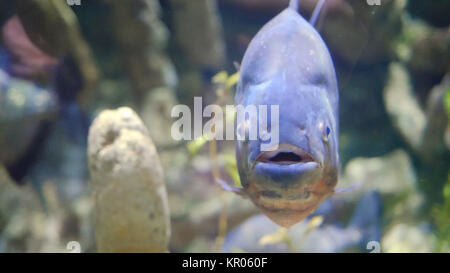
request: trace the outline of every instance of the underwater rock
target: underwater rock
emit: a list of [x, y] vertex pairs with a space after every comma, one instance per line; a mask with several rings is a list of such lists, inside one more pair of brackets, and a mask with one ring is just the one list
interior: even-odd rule
[[289, 0], [281, 0], [277, 1], [269, 0], [222, 0], [222, 2], [229, 4], [237, 5], [241, 8], [242, 8], [261, 11], [259, 10], [269, 11], [267, 10], [273, 11], [276, 9], [281, 10], [285, 8], [289, 4]]
[[356, 157], [369, 157], [382, 156], [386, 151], [390, 151], [398, 147], [399, 139], [399, 135], [393, 128], [385, 109], [383, 98], [380, 90], [383, 90], [386, 72], [386, 67], [375, 66], [370, 68], [365, 68], [359, 66], [349, 73], [348, 69], [337, 67], [338, 79], [342, 88], [339, 95], [340, 103], [340, 135], [339, 140], [340, 160], [343, 166], [350, 160]]
[[426, 117], [417, 100], [414, 95], [409, 73], [405, 66], [400, 63], [394, 63], [389, 64], [389, 72], [387, 82], [383, 91], [383, 97], [385, 104], [386, 110], [390, 117], [394, 126], [401, 134], [407, 143], [412, 147], [417, 149], [421, 145], [423, 132], [426, 124]]
[[[442, 134], [442, 128], [436, 128], [437, 123], [429, 118], [430, 109], [426, 102], [430, 100], [431, 90], [441, 81], [444, 76], [450, 72], [450, 29], [448, 26], [441, 28], [435, 28], [431, 26], [424, 21], [405, 14], [401, 16], [403, 27], [401, 31], [393, 42], [395, 54], [394, 58], [400, 61], [407, 69], [412, 87], [411, 89], [423, 109], [428, 108], [426, 109], [427, 123], [425, 130], [420, 137], [424, 137], [422, 145], [413, 148], [422, 156], [426, 156], [428, 160], [439, 153], [435, 153], [443, 143], [440, 139], [435, 147], [431, 148], [430, 143], [427, 138], [433, 138], [432, 134], [436, 132], [435, 139]], [[438, 105], [434, 103], [432, 112], [439, 113], [438, 109]], [[444, 120], [436, 115], [437, 120], [443, 121]]]
[[423, 0], [408, 0], [408, 4], [407, 7], [408, 11], [412, 16], [416, 16], [420, 18], [437, 27], [446, 27], [450, 25], [450, 18], [448, 15], [450, 12], [450, 6], [447, 0], [421, 1]]
[[30, 169], [29, 176], [31, 181], [35, 187], [39, 188], [46, 181], [54, 181], [60, 198], [62, 202], [73, 202], [81, 198], [88, 193], [87, 185], [88, 177], [88, 173], [86, 149], [87, 147], [86, 143], [81, 144], [75, 142], [67, 136], [67, 132], [64, 131], [64, 122], [59, 119], [52, 127], [42, 148], [36, 161]]
[[430, 29], [423, 34], [425, 35], [417, 35], [412, 45], [411, 60], [410, 58], [409, 66], [411, 70], [418, 74], [421, 73], [427, 74], [431, 73], [435, 75], [441, 75], [450, 70], [450, 32], [450, 28], [442, 30]]
[[450, 85], [450, 76], [444, 77], [441, 83], [433, 88], [429, 93], [426, 105], [426, 110], [423, 110], [414, 94], [409, 72], [403, 64], [394, 62], [390, 64], [389, 69], [388, 81], [383, 91], [383, 97], [386, 109], [394, 126], [400, 133], [403, 138], [412, 149], [414, 151], [420, 155], [422, 160], [432, 160], [437, 156], [441, 156], [447, 152], [445, 146], [445, 129], [448, 123], [448, 118], [443, 105], [443, 98]]
[[[178, 209], [174, 212], [173, 227], [171, 242], [171, 248], [182, 250], [188, 245], [193, 245], [206, 240], [214, 242], [217, 236], [218, 226], [220, 215], [223, 209], [223, 200], [226, 204], [228, 213], [227, 218], [227, 227], [231, 229], [237, 226], [246, 220], [250, 216], [257, 214], [257, 210], [250, 201], [229, 193], [222, 199], [217, 193], [208, 200], [194, 204], [189, 204], [185, 201], [179, 205], [185, 207], [184, 210]], [[192, 251], [204, 253], [205, 249], [192, 249]], [[179, 203], [184, 201], [178, 200]], [[213, 247], [208, 249], [209, 252]]]
[[426, 112], [427, 122], [423, 137], [421, 149], [421, 153], [429, 156], [428, 160], [431, 160], [437, 156], [442, 156], [449, 153], [450, 148], [446, 148], [445, 139], [445, 134], [446, 128], [449, 124], [449, 117], [444, 108], [444, 99], [449, 89], [450, 91], [450, 74], [447, 74], [443, 79], [440, 84], [433, 87], [427, 99]]
[[[238, 6], [241, 8], [255, 12], [266, 12], [275, 13], [280, 11], [288, 6], [290, 0], [279, 0], [275, 1], [271, 0], [221, 0], [221, 2]], [[327, 10], [332, 10], [336, 9], [343, 10], [348, 10], [349, 4], [344, 0], [327, 0], [324, 8]], [[318, 0], [300, 0], [300, 9], [303, 14], [303, 10], [307, 10], [308, 13], [312, 13], [313, 10], [317, 4]]]
[[[193, 101], [192, 97], [199, 96], [203, 96], [207, 95], [210, 90], [206, 90], [205, 85], [205, 79], [200, 70], [192, 68], [186, 66], [180, 72], [179, 83], [178, 88], [178, 95], [180, 102], [192, 107]], [[181, 57], [176, 59], [181, 60]], [[213, 94], [215, 92], [209, 92]], [[203, 98], [206, 99], [206, 97]]]
[[[322, 13], [317, 22], [316, 28], [321, 34], [326, 42], [335, 61], [344, 61], [345, 64], [352, 66], [358, 62], [365, 64], [382, 63], [389, 59], [393, 53], [393, 42], [402, 26], [401, 15], [402, 15], [406, 1], [400, 0], [395, 1], [391, 0], [383, 0], [380, 6], [372, 5], [368, 5], [366, 1], [328, 0], [324, 5]], [[262, 12], [276, 13], [286, 7], [289, 1], [285, 0], [274, 1], [270, 0], [224, 0], [223, 2], [238, 6], [254, 13], [256, 18]], [[316, 5], [319, 0], [302, 0], [300, 3], [300, 9], [305, 18], [309, 18]]]
[[10, 180], [5, 169], [0, 166], [0, 231], [1, 229], [0, 241], [3, 241], [0, 250], [2, 252], [60, 252], [65, 248], [60, 243], [59, 233], [60, 223], [54, 216], [47, 215], [40, 202], [39, 197], [29, 184], [19, 188]]
[[62, 202], [58, 198], [57, 190], [53, 183], [49, 182], [44, 184], [40, 195], [36, 192], [30, 184], [18, 187], [10, 179], [5, 169], [0, 165], [0, 230], [2, 231], [0, 235], [0, 252], [27, 252], [31, 253], [44, 252], [67, 252], [67, 244], [75, 238], [80, 245], [82, 252], [91, 252], [93, 245], [92, 230], [92, 226], [90, 214], [91, 208], [90, 199], [85, 196], [73, 202]]
[[444, 138], [445, 144], [448, 150], [450, 150], [450, 123], [446, 128], [445, 134]]
[[199, 0], [195, 1], [189, 0], [170, 0], [173, 12], [172, 16], [175, 33], [175, 38], [181, 49], [191, 65], [198, 68], [212, 68], [219, 69], [224, 65], [226, 57], [225, 54], [225, 43], [222, 32], [222, 28], [217, 6], [217, 0]]
[[169, 12], [174, 35], [174, 43], [176, 50], [173, 51], [173, 59], [179, 73], [179, 78], [178, 93], [180, 101], [188, 105], [192, 104], [192, 97], [197, 96], [203, 96], [208, 93], [215, 94], [209, 89], [210, 77], [218, 71], [224, 68], [226, 61], [226, 44], [220, 14], [217, 5], [217, 0], [199, 0], [195, 1], [187, 0], [172, 0], [168, 2], [170, 7]]
[[159, 159], [158, 154], [145, 126], [135, 112], [129, 108], [123, 107], [116, 110], [105, 110], [95, 119], [90, 129], [88, 141], [88, 157], [94, 201], [95, 227], [97, 247], [99, 252], [166, 252], [170, 235], [170, 224], [168, 203], [163, 172]]
[[[194, 156], [190, 155], [184, 144], [173, 148], [161, 148], [159, 152], [165, 175], [167, 188], [170, 193], [169, 200], [172, 221], [171, 232], [170, 249], [176, 252], [185, 252], [188, 245], [190, 250], [197, 252], [206, 252], [216, 250], [214, 246], [218, 230], [218, 222], [225, 203], [228, 211], [227, 220], [227, 227], [230, 229], [238, 225], [251, 216], [257, 213], [255, 206], [248, 200], [230, 193], [220, 193], [220, 189], [213, 179], [211, 171], [211, 159], [208, 154], [203, 153], [207, 147]], [[221, 170], [225, 170], [227, 157], [234, 158], [234, 144], [230, 143], [221, 143], [217, 162]], [[223, 171], [220, 176], [228, 180], [227, 172]]]
[[403, 29], [395, 43], [397, 56], [405, 62], [413, 74], [419, 77], [426, 78], [432, 76], [441, 76], [448, 72], [450, 68], [450, 27], [440, 28], [434, 28], [423, 21], [406, 16], [402, 16], [403, 24]]
[[390, 228], [385, 234], [382, 239], [381, 244], [381, 248], [382, 252], [393, 253], [429, 253], [435, 250], [437, 241], [431, 230], [430, 226], [425, 223], [421, 223], [413, 225], [403, 223], [399, 223]]
[[172, 63], [165, 51], [169, 34], [167, 29], [160, 19], [160, 6], [157, 0], [152, 0], [112, 1], [108, 0], [107, 3], [112, 7], [111, 24], [115, 32], [115, 37], [121, 52], [124, 65], [124, 69], [127, 73], [132, 87], [137, 105], [141, 106], [142, 100], [146, 93], [157, 87], [165, 87], [174, 88], [177, 84], [178, 79]]
[[81, 105], [86, 106], [99, 77], [99, 72], [93, 59], [91, 49], [84, 39], [76, 16], [69, 6], [63, 1], [18, 0], [14, 2], [15, 11], [20, 19], [26, 32], [33, 43], [45, 52], [55, 57], [61, 57], [69, 54], [74, 60], [82, 75], [83, 81], [83, 89], [76, 98]]
[[[285, 243], [281, 242], [277, 244], [260, 244], [259, 242], [264, 235], [273, 234], [279, 229], [279, 226], [261, 213], [250, 218], [230, 232], [225, 239], [222, 252], [232, 253], [233, 252], [275, 252], [289, 252], [289, 248]], [[293, 226], [291, 229], [301, 229], [303, 232], [306, 228], [308, 219], [307, 219]]]
[[171, 137], [171, 128], [173, 121], [171, 117], [171, 112], [173, 108], [177, 103], [175, 96], [170, 88], [160, 87], [152, 90], [152, 92], [146, 94], [142, 104], [142, 109], [140, 112], [143, 122], [148, 129], [151, 138], [157, 147], [161, 146], [165, 147], [174, 145], [178, 142]]
[[338, 8], [330, 9], [324, 20], [323, 29], [321, 31], [331, 51], [331, 55], [335, 55], [350, 65], [360, 62], [366, 64], [379, 63], [388, 60], [393, 53], [393, 49], [392, 42], [395, 38], [402, 27], [401, 15], [404, 10], [405, 1], [401, 0], [394, 1], [390, 0], [384, 0], [380, 6], [375, 5], [371, 6], [364, 1], [340, 1], [341, 6], [346, 8]]
[[396, 150], [382, 157], [366, 158], [355, 158], [348, 162], [338, 184], [337, 188], [345, 188], [355, 184], [360, 185], [350, 191], [335, 196], [348, 202], [353, 203], [360, 199], [365, 193], [375, 190], [380, 193], [384, 203], [389, 207], [385, 209], [384, 219], [399, 219], [403, 218], [410, 219], [416, 216], [420, 208], [423, 204], [424, 198], [417, 188], [417, 178], [409, 155], [404, 150]]

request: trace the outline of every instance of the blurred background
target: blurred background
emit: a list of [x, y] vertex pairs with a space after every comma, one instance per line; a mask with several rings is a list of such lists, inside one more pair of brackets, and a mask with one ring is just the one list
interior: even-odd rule
[[[67, 242], [79, 241], [82, 252], [97, 252], [92, 212], [95, 205], [91, 192], [87, 153], [89, 125], [102, 110], [126, 106], [135, 110], [143, 121], [156, 148], [164, 171], [164, 181], [167, 191], [171, 230], [168, 250], [172, 252], [346, 252], [450, 252], [450, 2], [446, 0], [425, 1], [415, 0], [381, 0], [381, 5], [368, 5], [369, 1], [327, 0], [316, 27], [328, 46], [336, 68], [340, 91], [340, 147], [341, 171], [338, 188], [360, 183], [356, 189], [333, 196], [308, 218], [288, 230], [281, 229], [259, 213], [251, 202], [231, 193], [221, 193], [214, 181], [209, 150], [207, 143], [176, 141], [170, 138], [172, 106], [179, 104], [193, 106], [193, 96], [202, 96], [204, 105], [214, 103], [233, 104], [234, 87], [223, 88], [223, 82], [235, 73], [249, 43], [260, 28], [288, 5], [288, 0], [144, 0], [118, 1], [0, 0], [0, 252], [67, 252]], [[217, 146], [217, 165], [224, 180], [237, 182], [233, 141], [218, 141]], [[300, 13], [308, 20], [317, 0], [300, 0]], [[219, 233], [226, 212], [226, 228]]]

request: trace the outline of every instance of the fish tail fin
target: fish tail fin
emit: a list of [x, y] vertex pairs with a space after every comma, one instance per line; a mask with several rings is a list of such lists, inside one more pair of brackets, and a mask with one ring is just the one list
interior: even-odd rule
[[11, 164], [6, 164], [6, 169], [10, 177], [14, 181], [19, 185], [24, 185], [26, 181], [25, 180], [27, 176], [38, 160], [41, 153], [45, 148], [46, 142], [52, 130], [52, 126], [50, 121], [43, 121], [38, 127], [37, 133], [29, 146], [30, 148], [17, 160]]
[[309, 22], [312, 26], [315, 26], [316, 23], [322, 9], [326, 1], [327, 0], [319, 0], [315, 7]]
[[90, 122], [88, 115], [81, 108], [75, 101], [69, 102], [60, 102], [60, 112], [62, 123], [62, 127], [65, 133], [73, 143], [83, 146], [87, 146], [87, 138], [89, 130]]
[[80, 70], [74, 58], [70, 56], [65, 56], [60, 58], [53, 72], [53, 85], [56, 92], [61, 101], [75, 101], [81, 92], [84, 86], [84, 80]]
[[81, 92], [84, 86], [84, 79], [78, 66], [72, 56], [65, 56], [60, 59], [54, 71], [53, 80], [54, 89], [58, 96], [60, 104], [60, 115], [62, 119], [62, 125], [67, 136], [75, 143], [83, 146], [87, 145], [87, 138], [90, 122], [87, 114], [77, 102], [77, 99]]
[[350, 221], [349, 226], [361, 232], [361, 240], [360, 242], [362, 247], [366, 248], [371, 241], [380, 242], [381, 236], [381, 222], [382, 202], [380, 194], [376, 191], [371, 191], [363, 196], [358, 202], [352, 217]]
[[290, 0], [289, 7], [290, 8], [296, 11], [298, 11], [299, 7], [299, 0]]

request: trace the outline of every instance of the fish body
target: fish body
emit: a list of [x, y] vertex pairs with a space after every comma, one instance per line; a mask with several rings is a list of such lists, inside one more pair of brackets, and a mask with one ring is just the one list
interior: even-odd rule
[[[0, 131], [0, 164], [4, 165], [12, 179], [22, 185], [24, 180], [43, 153], [45, 144], [49, 138], [58, 117], [61, 117], [62, 125], [68, 138], [75, 144], [86, 146], [89, 123], [88, 117], [78, 104], [76, 100], [84, 86], [84, 82], [80, 71], [72, 57], [66, 56], [58, 58], [52, 57], [43, 52], [30, 40], [17, 16], [14, 15], [14, 10], [9, 7], [0, 11], [0, 35], [3, 43], [0, 49], [0, 129], [9, 128]], [[0, 2], [1, 7], [7, 3]]]
[[[280, 118], [272, 120], [268, 114], [267, 129], [279, 128], [278, 144], [271, 149], [260, 149], [265, 142], [259, 136], [257, 140], [236, 140], [236, 154], [238, 170], [243, 188], [241, 194], [246, 196], [267, 216], [281, 226], [288, 227], [300, 221], [315, 210], [324, 200], [332, 194], [337, 183], [339, 162], [338, 147], [338, 87], [334, 66], [326, 44], [314, 27], [297, 12], [292, 0], [290, 6], [265, 25], [252, 40], [244, 56], [240, 69], [240, 77], [235, 98], [236, 105], [249, 106], [278, 106]], [[249, 124], [257, 127], [261, 121], [257, 119], [258, 124]], [[236, 131], [240, 129], [238, 121]]]
[[[367, 193], [357, 202], [349, 221], [346, 225], [337, 220], [335, 215], [344, 213], [346, 200], [335, 198], [330, 198], [323, 202], [316, 211], [306, 218], [308, 220], [294, 225], [287, 233], [288, 237], [291, 242], [291, 250], [283, 241], [267, 243], [263, 243], [263, 238], [268, 235], [276, 233], [280, 228], [261, 214], [253, 216], [235, 228], [226, 236], [222, 251], [227, 252], [240, 251], [261, 253], [262, 252], [286, 252], [291, 251], [298, 252], [333, 253], [350, 251], [351, 252], [370, 252], [370, 242], [380, 242], [381, 238], [382, 200], [380, 194], [374, 190]], [[311, 229], [312, 223], [316, 217], [321, 217], [321, 223]]]
[[42, 142], [48, 137], [51, 122], [56, 117], [58, 109], [58, 99], [56, 95], [50, 91], [42, 87], [36, 85], [28, 81], [12, 77], [0, 66], [0, 164], [4, 164], [10, 175], [17, 183], [22, 183], [22, 180], [35, 160], [42, 147]]

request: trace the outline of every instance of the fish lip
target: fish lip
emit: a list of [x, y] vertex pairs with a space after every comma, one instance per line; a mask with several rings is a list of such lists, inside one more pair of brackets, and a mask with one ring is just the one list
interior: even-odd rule
[[308, 162], [301, 162], [293, 164], [276, 164], [269, 162], [256, 162], [252, 167], [252, 171], [254, 171], [258, 174], [265, 176], [272, 177], [277, 177], [277, 179], [284, 176], [289, 177], [295, 177], [300, 174], [304, 174], [308, 173], [312, 171], [316, 171], [320, 169], [320, 164], [314, 161]]
[[[284, 144], [279, 144], [277, 149], [272, 151], [263, 151], [256, 157], [254, 161], [254, 165], [261, 163], [279, 165], [290, 165], [303, 164], [311, 162], [317, 162], [312, 155], [301, 148], [297, 146], [286, 143], [282, 143]], [[285, 154], [291, 159], [284, 159], [278, 157], [283, 154]]]

